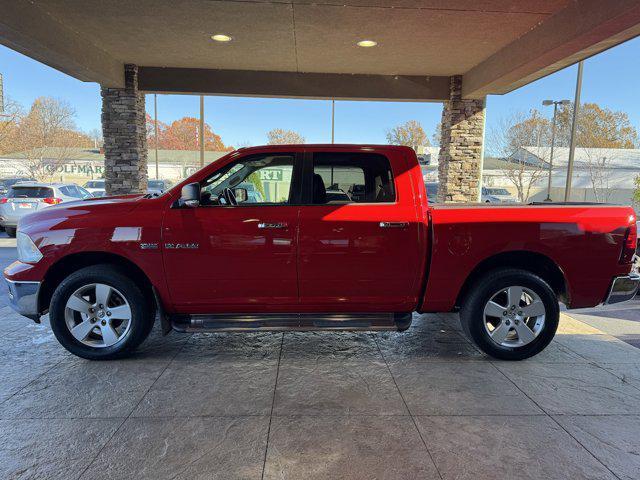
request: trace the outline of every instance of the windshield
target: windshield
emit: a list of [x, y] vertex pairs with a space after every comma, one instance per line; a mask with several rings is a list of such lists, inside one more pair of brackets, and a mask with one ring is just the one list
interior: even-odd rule
[[148, 188], [159, 189], [164, 189], [165, 187], [165, 182], [161, 180], [148, 180]]
[[53, 192], [51, 188], [47, 187], [41, 187], [27, 186], [23, 187], [17, 186], [13, 186], [9, 191], [6, 198], [45, 198], [54, 197]]
[[426, 186], [427, 194], [430, 195], [437, 195], [438, 191], [438, 184], [436, 183], [426, 183], [425, 186]]
[[510, 194], [506, 189], [502, 188], [487, 188], [486, 190], [488, 195], [510, 195]]
[[92, 180], [94, 181], [89, 181], [85, 183], [84, 187], [87, 188], [104, 188], [105, 186], [105, 181], [103, 180]]

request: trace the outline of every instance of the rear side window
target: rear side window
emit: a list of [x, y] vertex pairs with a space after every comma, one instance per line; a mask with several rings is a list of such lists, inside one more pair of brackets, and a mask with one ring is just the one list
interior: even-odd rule
[[76, 198], [83, 198], [84, 196], [80, 188], [74, 185], [69, 185], [67, 188], [66, 186], [68, 193], [65, 194]]
[[74, 196], [71, 191], [69, 187], [63, 186], [62, 186], [58, 188], [60, 192], [61, 193], [66, 196], [70, 196], [72, 197]]
[[51, 188], [45, 187], [27, 187], [13, 186], [9, 191], [6, 198], [45, 198], [54, 197], [53, 192]]
[[357, 153], [323, 153], [314, 153], [312, 187], [312, 204], [377, 203], [391, 203], [395, 201], [396, 195], [390, 163], [386, 157], [379, 154]]

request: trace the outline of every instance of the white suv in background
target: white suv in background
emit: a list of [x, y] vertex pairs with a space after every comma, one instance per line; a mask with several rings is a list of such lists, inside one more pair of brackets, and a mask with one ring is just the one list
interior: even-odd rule
[[483, 187], [482, 192], [481, 201], [487, 203], [517, 203], [517, 199], [511, 195], [509, 191], [505, 188], [491, 187]]
[[20, 182], [11, 186], [5, 197], [0, 198], [0, 225], [10, 237], [15, 237], [18, 221], [24, 216], [47, 207], [64, 202], [79, 200], [92, 197], [91, 193], [85, 189], [74, 184], [27, 182]]
[[99, 197], [105, 196], [105, 179], [98, 179], [96, 180], [92, 180], [88, 181], [84, 184], [84, 188], [94, 196]]

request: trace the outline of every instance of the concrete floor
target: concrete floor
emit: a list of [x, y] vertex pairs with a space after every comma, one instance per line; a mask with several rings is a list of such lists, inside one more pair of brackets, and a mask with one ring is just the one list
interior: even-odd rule
[[[521, 363], [496, 362], [485, 357], [462, 337], [456, 315], [426, 315], [414, 318], [414, 326], [405, 333], [326, 333], [171, 335], [163, 338], [156, 329], [134, 358], [112, 362], [88, 362], [72, 356], [58, 345], [47, 324], [36, 325], [9, 310], [4, 291], [0, 292], [0, 320], [4, 334], [0, 339], [0, 479], [262, 479], [575, 479], [638, 479], [640, 473], [640, 352], [626, 336], [640, 334], [640, 302], [563, 316], [556, 340], [541, 355]], [[0, 265], [9, 264], [16, 255], [13, 241], [0, 238]]]
[[535, 358], [518, 364], [489, 360], [462, 338], [456, 315], [425, 315], [414, 319], [415, 326], [405, 333], [325, 333], [172, 335], [162, 338], [157, 330], [133, 359], [110, 362], [88, 362], [69, 355], [57, 344], [48, 326], [31, 324], [4, 307], [0, 309], [4, 334], [0, 340], [0, 478], [120, 479], [135, 478], [170, 479], [250, 478], [331, 479], [344, 478], [425, 479], [568, 479], [640, 478], [640, 350], [584, 323], [563, 315], [560, 333], [548, 349]]

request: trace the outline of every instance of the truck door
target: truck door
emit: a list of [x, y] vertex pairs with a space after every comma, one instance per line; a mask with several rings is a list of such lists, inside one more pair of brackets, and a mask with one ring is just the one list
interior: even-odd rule
[[[295, 205], [294, 196], [299, 194], [297, 177], [302, 173], [296, 153], [269, 153], [245, 156], [222, 167], [201, 182], [201, 205], [194, 208], [169, 208], [166, 213], [163, 228], [163, 255], [168, 286], [173, 302], [183, 313], [207, 313], [285, 311], [290, 307], [295, 310], [298, 300], [297, 277], [297, 239], [299, 207]], [[236, 193], [237, 205], [231, 205], [228, 198], [229, 190]]]
[[337, 149], [310, 153], [305, 156], [303, 197], [300, 215], [300, 247], [299, 270], [300, 300], [302, 310], [334, 312], [391, 312], [410, 311], [417, 303], [418, 295], [417, 274], [423, 275], [419, 238], [421, 226], [416, 220], [416, 211], [406, 159], [396, 152], [372, 151], [347, 152]]

